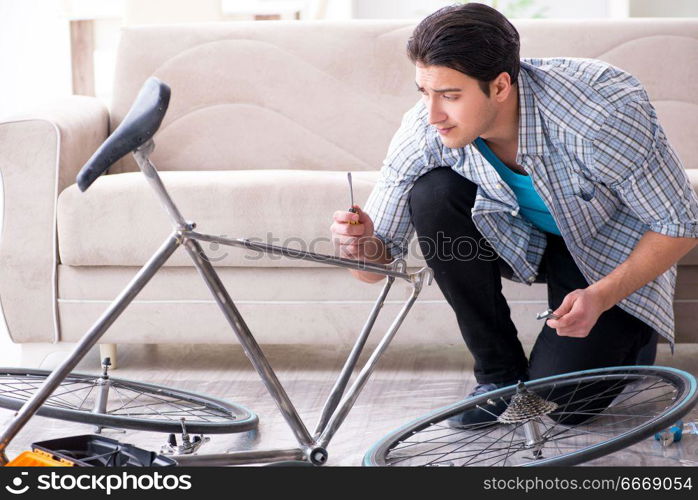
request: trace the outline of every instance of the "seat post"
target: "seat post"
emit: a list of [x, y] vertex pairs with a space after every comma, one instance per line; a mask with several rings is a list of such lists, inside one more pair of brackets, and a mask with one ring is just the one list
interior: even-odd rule
[[156, 193], [162, 205], [168, 213], [174, 224], [175, 230], [190, 230], [195, 226], [191, 223], [186, 221], [179, 211], [166, 189], [155, 167], [149, 159], [149, 155], [153, 152], [155, 146], [153, 140], [151, 139], [132, 152], [140, 169], [146, 177], [150, 185]]

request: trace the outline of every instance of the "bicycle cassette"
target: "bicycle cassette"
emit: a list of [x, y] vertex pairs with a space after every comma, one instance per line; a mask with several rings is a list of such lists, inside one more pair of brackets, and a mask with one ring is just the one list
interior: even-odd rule
[[498, 422], [508, 424], [525, 422], [550, 413], [558, 408], [558, 404], [544, 399], [538, 395], [528, 390], [523, 382], [519, 382], [516, 394], [512, 396], [511, 402], [507, 408], [498, 418]]

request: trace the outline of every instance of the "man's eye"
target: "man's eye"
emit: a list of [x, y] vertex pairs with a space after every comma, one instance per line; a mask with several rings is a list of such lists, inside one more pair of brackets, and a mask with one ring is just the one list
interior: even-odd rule
[[457, 96], [443, 95], [443, 98], [448, 101], [454, 101], [458, 98]]

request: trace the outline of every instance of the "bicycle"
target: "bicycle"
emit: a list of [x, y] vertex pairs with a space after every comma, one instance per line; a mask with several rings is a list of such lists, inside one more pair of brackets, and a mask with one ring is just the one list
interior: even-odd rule
[[[399, 258], [386, 266], [241, 239], [231, 239], [195, 232], [196, 224], [185, 220], [167, 191], [149, 157], [154, 148], [153, 137], [164, 117], [169, 103], [170, 87], [152, 76], [145, 83], [123, 121], [81, 169], [77, 177], [78, 188], [83, 192], [118, 159], [132, 151], [139, 167], [154, 190], [173, 224], [173, 231], [80, 341], [68, 357], [51, 373], [34, 370], [5, 371], [5, 380], [9, 380], [10, 391], [0, 396], [0, 404], [19, 411], [0, 436], [0, 464], [7, 464], [5, 450], [11, 440], [34, 414], [45, 415], [109, 427], [176, 432], [181, 426], [181, 412], [189, 415], [186, 430], [196, 432], [236, 432], [256, 427], [257, 416], [245, 408], [208, 397], [155, 385], [112, 379], [104, 372], [102, 377], [71, 374], [72, 370], [180, 245], [185, 248], [254, 367], [299, 442], [299, 448], [277, 452], [242, 452], [235, 457], [226, 454], [226, 462], [285, 460], [307, 460], [320, 465], [327, 460], [326, 446], [346, 416], [377, 363], [417, 298], [424, 284], [431, 282], [431, 269], [425, 268], [408, 274], [405, 261]], [[366, 321], [324, 406], [321, 417], [313, 434], [307, 429], [201, 246], [200, 241], [235, 247], [385, 275], [387, 279]], [[407, 281], [413, 290], [351, 386], [347, 389], [348, 382], [395, 278]], [[133, 390], [137, 397], [169, 395], [168, 404], [182, 407], [180, 412], [154, 412], [130, 416], [128, 402], [111, 415], [105, 407], [110, 391], [119, 393], [117, 388]], [[62, 391], [48, 400], [59, 386], [70, 392], [78, 384], [89, 393], [97, 387], [95, 403], [69, 406]], [[205, 415], [195, 415], [185, 408], [199, 404], [206, 405]], [[27, 386], [41, 384], [31, 396], [26, 398]], [[216, 416], [216, 422], [205, 421]], [[215, 460], [208, 456], [208, 463]]]
[[[0, 370], [0, 406], [19, 411], [0, 436], [0, 465], [8, 462], [5, 451], [9, 443], [34, 414], [110, 427], [170, 432], [223, 433], [255, 429], [258, 417], [247, 408], [202, 395], [151, 384], [119, 380], [108, 376], [108, 361], [100, 377], [71, 373], [75, 367], [177, 248], [183, 245], [248, 357], [293, 433], [299, 446], [292, 449], [248, 451], [204, 455], [180, 454], [172, 457], [180, 465], [228, 465], [298, 461], [321, 465], [327, 462], [327, 446], [347, 415], [424, 286], [432, 282], [432, 271], [425, 267], [408, 274], [405, 260], [397, 259], [387, 266], [239, 239], [231, 239], [195, 232], [196, 223], [185, 220], [169, 195], [149, 157], [154, 148], [153, 138], [166, 113], [170, 96], [170, 87], [152, 76], [145, 83], [124, 120], [81, 169], [77, 177], [78, 188], [83, 192], [117, 160], [131, 151], [173, 224], [173, 231], [80, 341], [70, 355], [52, 372], [37, 370]], [[311, 434], [296, 410], [199, 243], [201, 241], [241, 248], [329, 265], [381, 274], [387, 279], [324, 404], [315, 431]], [[651, 423], [633, 434], [634, 438], [684, 414], [696, 403], [696, 381], [691, 375], [671, 369], [663, 372], [655, 366], [655, 376], [674, 392], [668, 407], [660, 410]], [[351, 385], [347, 387], [372, 328], [395, 279], [405, 280], [411, 287], [411, 293]], [[479, 404], [491, 397], [510, 398], [513, 386], [450, 407], [393, 434], [374, 450], [366, 464], [388, 464], [382, 454], [418, 427], [427, 428], [462, 410]], [[537, 427], [544, 414], [537, 414], [515, 427], [531, 434], [531, 447], [542, 448]], [[536, 391], [554, 378], [528, 382], [528, 387]], [[595, 380], [592, 372], [577, 376], [583, 380]], [[109, 406], [109, 397], [122, 400], [115, 406]], [[613, 446], [598, 445], [600, 451], [613, 451]], [[636, 368], [617, 368], [618, 375]], [[548, 464], [556, 461], [545, 459], [537, 463]], [[559, 458], [563, 464], [566, 460], [564, 452]], [[188, 452], [196, 451], [199, 446], [192, 446]]]

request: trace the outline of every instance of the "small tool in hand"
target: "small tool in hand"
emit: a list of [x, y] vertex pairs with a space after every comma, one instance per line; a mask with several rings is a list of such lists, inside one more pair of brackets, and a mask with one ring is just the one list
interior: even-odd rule
[[558, 315], [553, 314], [553, 309], [547, 309], [545, 312], [536, 314], [536, 318], [537, 320], [544, 319], [559, 319]]
[[[350, 207], [348, 211], [352, 213], [358, 213], [354, 206], [353, 189], [351, 172], [348, 172], [347, 176], [349, 184], [350, 192], [351, 207]], [[357, 221], [351, 220], [350, 219], [349, 224], [354, 225], [359, 224], [359, 222]]]

